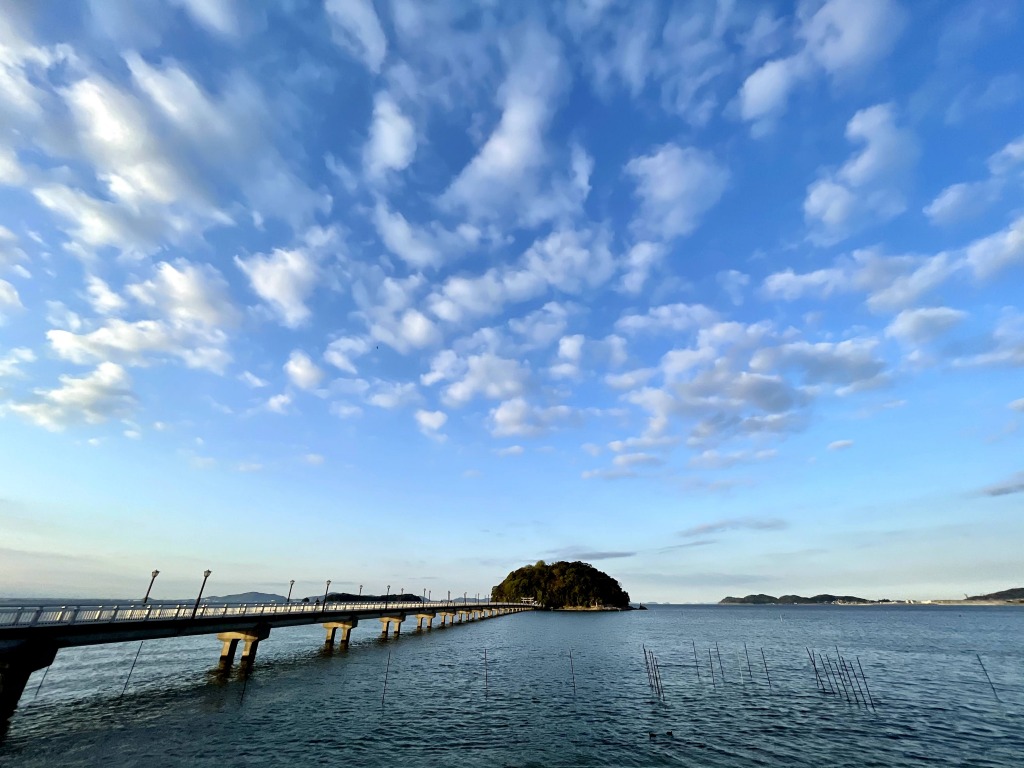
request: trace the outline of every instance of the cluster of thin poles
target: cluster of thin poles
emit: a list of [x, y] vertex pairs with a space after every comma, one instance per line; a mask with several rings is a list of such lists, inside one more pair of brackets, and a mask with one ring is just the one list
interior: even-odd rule
[[[856, 668], [842, 655], [836, 645], [836, 658], [834, 662], [828, 654], [817, 653], [817, 663], [814, 654], [808, 647], [806, 650], [813, 669], [818, 688], [824, 695], [841, 695], [850, 703], [855, 703], [877, 711], [859, 657], [855, 657], [857, 664]], [[819, 673], [818, 661], [822, 665]]]
[[661, 676], [659, 663], [657, 658], [652, 651], [649, 651], [645, 645], [642, 646], [646, 669], [648, 676], [649, 685], [653, 693], [661, 700], [665, 701], [665, 694]]
[[[726, 680], [720, 649], [716, 640], [714, 648], [714, 657], [709, 646], [708, 651], [708, 666], [710, 670], [713, 687], [717, 690], [719, 679], [724, 687]], [[773, 693], [773, 687], [763, 648], [760, 648], [763, 667], [769, 690]], [[695, 670], [698, 682], [702, 680], [695, 641], [691, 640]], [[745, 642], [743, 646], [749, 678], [753, 684], [754, 678], [749, 653]], [[718, 673], [716, 674], [714, 662], [716, 656], [718, 661]]]

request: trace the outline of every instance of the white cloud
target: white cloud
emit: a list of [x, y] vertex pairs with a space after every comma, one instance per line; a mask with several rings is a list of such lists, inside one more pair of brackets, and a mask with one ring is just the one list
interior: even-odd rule
[[183, 325], [202, 325], [212, 327], [233, 323], [237, 318], [237, 312], [229, 300], [227, 284], [219, 272], [209, 264], [196, 265], [184, 260], [179, 260], [174, 264], [163, 262], [156, 265], [154, 279], [129, 285], [126, 291], [143, 305], [157, 308], [173, 321]]
[[497, 95], [503, 112], [498, 124], [473, 159], [466, 165], [441, 197], [447, 205], [465, 209], [472, 218], [492, 218], [510, 209], [523, 212], [533, 208], [540, 193], [534, 175], [546, 159], [543, 135], [555, 107], [562, 76], [561, 51], [557, 40], [539, 27], [533, 26], [523, 30], [514, 48], [516, 56], [510, 65], [508, 75]]
[[637, 294], [641, 292], [652, 270], [663, 261], [666, 251], [665, 245], [648, 241], [643, 241], [632, 246], [625, 258], [626, 271], [622, 278], [621, 285], [623, 291], [630, 294]]
[[767, 460], [773, 458], [777, 455], [777, 451], [771, 449], [758, 451], [744, 450], [723, 453], [713, 449], [708, 449], [690, 458], [688, 465], [693, 468], [706, 469], [725, 469], [740, 464]]
[[538, 310], [533, 311], [522, 317], [509, 319], [508, 325], [511, 330], [523, 338], [523, 345], [528, 349], [542, 349], [547, 347], [562, 335], [567, 326], [569, 317], [574, 308], [569, 305], [557, 302], [547, 302]]
[[559, 341], [557, 353], [559, 362], [551, 367], [549, 373], [554, 378], [576, 378], [579, 374], [585, 338], [581, 333], [562, 337]]
[[362, 61], [371, 72], [379, 74], [387, 51], [387, 40], [375, 11], [372, 0], [326, 0], [324, 7], [328, 17], [334, 42]]
[[421, 430], [426, 434], [431, 434], [435, 433], [442, 428], [447, 421], [447, 414], [441, 411], [435, 411], [417, 410], [415, 413], [415, 419]]
[[1009, 403], [1007, 407], [1012, 410], [1024, 413], [1024, 398], [1020, 398]]
[[176, 4], [183, 7], [195, 23], [216, 34], [227, 37], [234, 37], [238, 35], [240, 30], [239, 9], [233, 0], [173, 0]]
[[325, 458], [323, 455], [314, 453], [308, 453], [302, 457], [304, 462], [313, 466], [319, 466], [325, 464]]
[[500, 456], [516, 456], [521, 455], [525, 452], [523, 446], [519, 445], [512, 445], [497, 450], [496, 453]]
[[620, 453], [613, 458], [613, 464], [618, 467], [658, 466], [665, 463], [662, 457], [647, 453], [641, 452], [635, 453]]
[[369, 350], [369, 343], [366, 339], [358, 337], [340, 337], [329, 344], [324, 354], [324, 360], [335, 367], [354, 376], [359, 372], [353, 362], [353, 358], [363, 355]]
[[[789, 58], [772, 60], [765, 63], [745, 80], [739, 92], [740, 114], [745, 121], [767, 121], [781, 114], [784, 110], [790, 94], [799, 82], [807, 75], [809, 67], [805, 57], [797, 55]], [[755, 130], [755, 134], [762, 131], [770, 125], [766, 122]]]
[[367, 398], [367, 402], [374, 406], [385, 409], [395, 409], [419, 400], [419, 394], [415, 384], [411, 382], [377, 382], [375, 391]]
[[374, 210], [374, 221], [377, 231], [386, 247], [401, 258], [412, 267], [418, 269], [437, 265], [443, 257], [433, 242], [429, 234], [413, 227], [399, 211], [391, 212], [383, 201], [378, 200]]
[[292, 402], [292, 397], [286, 393], [282, 393], [273, 396], [268, 399], [265, 404], [266, 409], [274, 413], [283, 414], [287, 412]]
[[738, 306], [743, 303], [744, 297], [743, 293], [750, 282], [750, 277], [746, 274], [734, 269], [719, 272], [716, 276], [716, 280], [729, 297], [733, 304]]
[[1000, 186], [987, 180], [981, 182], [953, 184], [945, 188], [922, 210], [932, 223], [942, 225], [949, 224], [981, 211], [998, 197]]
[[127, 302], [119, 295], [113, 292], [105, 281], [94, 275], [89, 275], [87, 279], [86, 288], [94, 311], [102, 315], [117, 314], [125, 309]]
[[845, 439], [837, 440], [832, 442], [827, 445], [827, 450], [836, 451], [847, 449], [853, 446], [854, 442], [853, 440]]
[[409, 165], [416, 151], [416, 134], [412, 121], [402, 113], [396, 102], [386, 93], [378, 93], [374, 100], [373, 121], [371, 125], [369, 139], [364, 149], [364, 166], [368, 175], [372, 178], [379, 178], [389, 171], [401, 171]]
[[19, 309], [23, 307], [19, 293], [13, 284], [0, 278], [0, 310], [5, 308], [10, 309]]
[[903, 212], [906, 206], [903, 189], [909, 169], [915, 164], [918, 153], [917, 142], [909, 131], [898, 126], [892, 104], [881, 104], [858, 111], [846, 126], [846, 137], [851, 143], [864, 144], [863, 148], [835, 172], [825, 174], [809, 186], [804, 204], [805, 217], [811, 229], [810, 236], [813, 241], [826, 245], [832, 244], [869, 225], [891, 219]]
[[6, 355], [0, 356], [0, 378], [22, 376], [23, 373], [20, 368], [21, 364], [34, 362], [37, 359], [35, 354], [30, 348], [13, 348]]
[[793, 369], [800, 373], [808, 384], [833, 383], [847, 388], [864, 389], [879, 385], [884, 382], [885, 361], [875, 354], [879, 343], [874, 339], [852, 339], [839, 342], [816, 342], [799, 341], [758, 349], [750, 359], [750, 370], [761, 372], [784, 369]]
[[230, 361], [230, 356], [224, 349], [227, 339], [221, 331], [176, 326], [162, 321], [148, 320], [129, 322], [119, 319], [110, 319], [106, 324], [91, 332], [79, 334], [55, 328], [45, 334], [56, 354], [79, 365], [102, 360], [116, 360], [131, 366], [147, 366], [154, 360], [169, 357], [180, 358], [189, 368], [203, 368], [220, 373]]
[[616, 331], [629, 334], [649, 333], [670, 331], [676, 333], [706, 326], [717, 320], [717, 313], [702, 304], [691, 304], [677, 303], [652, 307], [644, 315], [632, 314], [623, 316], [615, 323]]
[[299, 350], [293, 350], [284, 366], [284, 370], [292, 384], [304, 390], [314, 390], [324, 378], [324, 373], [305, 353]]
[[948, 332], [967, 317], [967, 312], [946, 307], [931, 307], [901, 311], [892, 321], [885, 330], [885, 335], [907, 342], [922, 344], [932, 341]]
[[1014, 221], [1005, 229], [971, 243], [966, 250], [966, 261], [978, 278], [986, 279], [1012, 264], [1024, 261], [1024, 215]]
[[461, 406], [480, 396], [495, 400], [513, 398], [523, 393], [529, 373], [529, 369], [517, 360], [504, 358], [491, 353], [483, 353], [470, 356], [464, 360], [452, 361], [452, 365], [445, 373], [445, 377], [453, 382], [444, 390], [443, 399], [452, 406]]
[[555, 424], [567, 422], [573, 415], [572, 408], [562, 405], [545, 408], [531, 405], [523, 397], [515, 397], [500, 404], [490, 411], [493, 435], [498, 437], [521, 436], [535, 436], [545, 433]]
[[238, 378], [249, 387], [253, 389], [267, 387], [270, 383], [248, 371], [245, 371], [239, 375]]
[[131, 388], [131, 381], [125, 370], [115, 363], [103, 362], [91, 373], [79, 378], [64, 374], [59, 377], [60, 386], [50, 390], [36, 389], [34, 401], [7, 404], [8, 409], [51, 431], [60, 431], [68, 427], [83, 424], [99, 424], [111, 419], [129, 417], [136, 409], [138, 404], [136, 396]]
[[754, 134], [764, 133], [785, 110], [789, 96], [796, 87], [824, 72], [839, 84], [852, 75], [863, 71], [886, 56], [893, 48], [906, 23], [906, 15], [894, 0], [830, 0], [819, 4], [805, 4], [798, 13], [800, 25], [797, 33], [803, 42], [802, 47], [793, 55], [768, 61], [746, 78], [738, 94], [741, 118], [754, 123]]
[[308, 321], [311, 313], [306, 305], [306, 301], [318, 282], [319, 269], [316, 257], [306, 249], [298, 248], [293, 250], [276, 249], [270, 254], [257, 254], [246, 260], [236, 255], [235, 263], [246, 274], [255, 293], [272, 307], [284, 325], [290, 328], [296, 328]]
[[658, 148], [653, 154], [634, 158], [625, 167], [636, 183], [636, 194], [640, 201], [640, 209], [631, 226], [642, 235], [668, 240], [689, 234], [696, 229], [703, 215], [715, 205], [724, 193], [729, 177], [729, 171], [709, 153], [692, 147], [682, 148], [674, 144], [667, 144]]

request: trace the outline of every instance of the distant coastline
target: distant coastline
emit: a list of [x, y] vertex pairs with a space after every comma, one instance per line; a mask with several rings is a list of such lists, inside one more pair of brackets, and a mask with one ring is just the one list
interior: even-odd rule
[[967, 596], [963, 599], [898, 600], [883, 599], [874, 600], [848, 595], [819, 594], [812, 597], [805, 597], [793, 594], [776, 597], [765, 594], [748, 595], [744, 597], [727, 596], [718, 603], [722, 605], [850, 605], [854, 606], [867, 605], [939, 605], [962, 606], [972, 605], [985, 606], [1024, 605], [1024, 588], [1014, 588], [984, 595]]

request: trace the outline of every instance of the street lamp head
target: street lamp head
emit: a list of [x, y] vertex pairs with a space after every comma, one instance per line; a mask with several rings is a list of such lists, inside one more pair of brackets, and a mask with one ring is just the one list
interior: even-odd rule
[[327, 587], [329, 587], [331, 583], [331, 581], [329, 578], [326, 582]]
[[208, 569], [204, 571], [204, 578], [208, 578], [211, 575], [212, 571]]
[[294, 578], [293, 580], [292, 578], [289, 583], [293, 586], [295, 582]]
[[151, 575], [154, 580], [160, 573], [159, 571], [154, 569]]

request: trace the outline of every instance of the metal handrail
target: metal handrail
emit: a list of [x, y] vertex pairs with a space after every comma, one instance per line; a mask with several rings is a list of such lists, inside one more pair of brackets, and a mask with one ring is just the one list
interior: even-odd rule
[[200, 604], [198, 608], [193, 604], [179, 604], [171, 606], [159, 603], [118, 605], [10, 606], [0, 607], [0, 628], [106, 623], [127, 621], [174, 620], [233, 617], [239, 618], [273, 616], [366, 612], [448, 608], [452, 610], [490, 608], [521, 607], [527, 604], [507, 602], [467, 601], [422, 601], [398, 603], [394, 601], [312, 603]]

